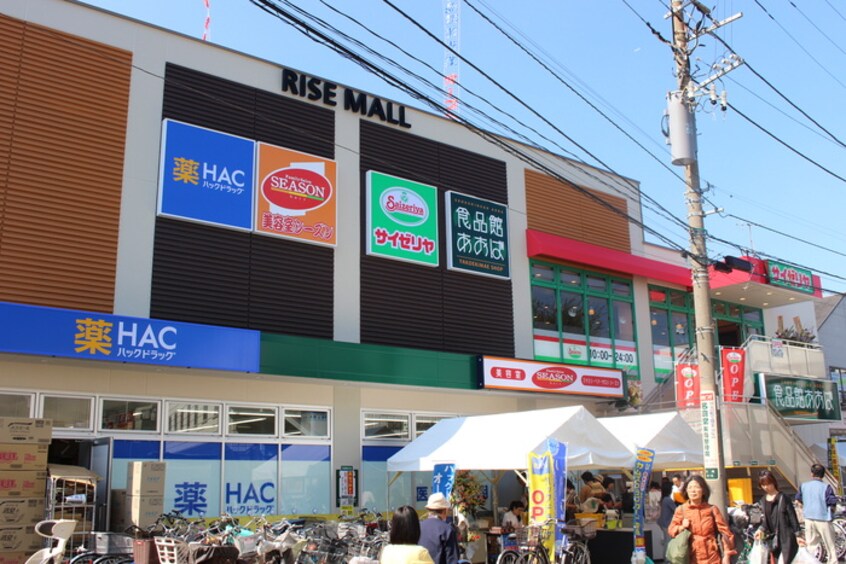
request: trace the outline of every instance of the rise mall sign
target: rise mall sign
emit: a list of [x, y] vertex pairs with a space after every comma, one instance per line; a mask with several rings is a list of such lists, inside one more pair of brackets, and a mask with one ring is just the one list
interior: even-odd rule
[[282, 69], [282, 92], [316, 102], [318, 101], [329, 107], [337, 107], [341, 102], [344, 110], [354, 112], [366, 117], [378, 119], [383, 122], [405, 128], [411, 128], [411, 124], [406, 119], [406, 107], [399, 104], [345, 87], [341, 88], [338, 84], [288, 69]]

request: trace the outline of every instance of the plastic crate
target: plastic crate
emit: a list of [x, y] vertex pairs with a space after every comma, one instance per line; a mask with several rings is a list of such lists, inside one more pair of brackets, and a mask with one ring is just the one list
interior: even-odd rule
[[153, 539], [135, 539], [133, 542], [133, 555], [135, 564], [160, 564], [157, 550]]

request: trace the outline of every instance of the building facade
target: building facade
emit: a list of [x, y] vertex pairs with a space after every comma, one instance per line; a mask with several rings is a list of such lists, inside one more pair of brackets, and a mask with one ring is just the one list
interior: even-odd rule
[[[0, 238], [0, 412], [49, 417], [55, 422], [51, 461], [94, 466], [109, 478], [105, 490], [122, 488], [128, 460], [167, 461], [166, 507], [196, 514], [330, 513], [347, 503], [379, 509], [426, 500], [431, 475], [386, 476], [386, 458], [444, 417], [584, 404], [596, 411], [635, 404], [672, 374], [672, 366], [693, 341], [690, 275], [679, 254], [644, 243], [636, 182], [504, 139], [511, 151], [450, 120], [314, 76], [72, 2], [60, 0], [1, 0]], [[766, 331], [764, 310], [779, 303], [735, 297], [714, 303], [722, 344], [735, 345]], [[526, 382], [526, 371], [561, 364], [578, 385], [548, 373]], [[358, 479], [352, 491], [338, 486], [351, 469]], [[604, 385], [590, 385], [585, 374], [599, 374]]]

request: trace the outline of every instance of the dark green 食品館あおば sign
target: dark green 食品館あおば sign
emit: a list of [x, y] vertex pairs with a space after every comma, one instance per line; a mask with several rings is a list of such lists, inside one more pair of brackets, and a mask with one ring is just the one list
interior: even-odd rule
[[764, 383], [766, 400], [784, 417], [788, 418], [825, 421], [841, 421], [841, 415], [837, 385], [833, 381], [804, 378], [785, 377], [762, 374], [759, 379]]
[[510, 278], [508, 244], [508, 217], [506, 205], [450, 191], [445, 194], [447, 246], [447, 267], [451, 270], [459, 270], [481, 275], [507, 279]]

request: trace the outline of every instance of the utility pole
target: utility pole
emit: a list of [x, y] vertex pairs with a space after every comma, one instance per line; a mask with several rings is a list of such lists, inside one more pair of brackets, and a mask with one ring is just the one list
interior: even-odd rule
[[[685, 20], [685, 5], [691, 5], [705, 17], [711, 17], [708, 9], [696, 0], [671, 0], [673, 42], [678, 82], [678, 91], [670, 93], [670, 129], [673, 148], [673, 164], [684, 166], [686, 186], [685, 198], [687, 204], [690, 241], [688, 260], [691, 266], [694, 305], [696, 356], [700, 381], [700, 404], [703, 434], [703, 450], [705, 454], [705, 478], [711, 490], [710, 503], [726, 509], [727, 485], [723, 455], [721, 420], [717, 406], [720, 396], [716, 383], [714, 329], [711, 312], [709, 276], [709, 262], [706, 247], [706, 236], [696, 144], [695, 108], [702, 89], [740, 64], [740, 58], [725, 62], [727, 66], [714, 76], [699, 84], [692, 81], [690, 69], [690, 55], [689, 42], [735, 19], [734, 17], [701, 31], [692, 32]], [[716, 96], [712, 86], [711, 101], [716, 104]], [[721, 105], [725, 108], [724, 97]]]

